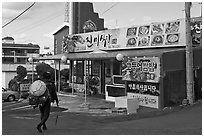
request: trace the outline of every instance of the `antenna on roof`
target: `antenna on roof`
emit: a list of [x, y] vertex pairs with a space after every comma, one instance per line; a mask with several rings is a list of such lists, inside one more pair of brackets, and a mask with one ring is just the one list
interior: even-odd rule
[[69, 22], [69, 12], [70, 6], [70, 2], [66, 2], [65, 5], [65, 13], [64, 22]]

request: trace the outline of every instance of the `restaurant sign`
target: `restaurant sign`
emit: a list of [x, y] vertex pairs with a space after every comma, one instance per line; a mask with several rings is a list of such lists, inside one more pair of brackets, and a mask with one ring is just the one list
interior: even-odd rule
[[150, 82], [157, 83], [159, 82], [160, 74], [160, 58], [158, 57], [125, 57], [122, 64], [122, 72], [123, 80], [129, 81], [146, 82]]
[[112, 29], [101, 31], [69, 35], [70, 36], [65, 36], [63, 40], [63, 47], [64, 51], [69, 52], [81, 52], [88, 51], [109, 50], [128, 49], [147, 48], [158, 47], [181, 46], [185, 46], [185, 21], [183, 20], [176, 20], [176, 21], [157, 23], [153, 23], [148, 25], [144, 25], [129, 27], [122, 28]]
[[159, 97], [157, 96], [148, 95], [133, 93], [127, 93], [127, 96], [131, 98], [137, 98], [139, 101], [139, 105], [142, 106], [154, 108], [159, 108]]
[[199, 21], [194, 21], [196, 22], [191, 22], [191, 31], [192, 41], [193, 46], [194, 45], [198, 44], [196, 45], [201, 44], [201, 35], [202, 31], [200, 30], [202, 29], [201, 26], [202, 26], [201, 23], [203, 22]]
[[160, 94], [159, 87], [159, 83], [154, 83], [142, 82], [138, 82], [128, 81], [126, 85], [126, 90], [127, 92], [136, 93], [144, 94], [148, 95], [159, 96]]

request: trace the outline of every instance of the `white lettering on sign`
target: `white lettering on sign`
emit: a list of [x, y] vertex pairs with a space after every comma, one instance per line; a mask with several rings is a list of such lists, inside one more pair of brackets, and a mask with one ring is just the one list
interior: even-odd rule
[[159, 97], [157, 96], [147, 95], [132, 93], [127, 93], [127, 96], [133, 98], [138, 98], [139, 102], [139, 105], [147, 107], [155, 108], [159, 108]]

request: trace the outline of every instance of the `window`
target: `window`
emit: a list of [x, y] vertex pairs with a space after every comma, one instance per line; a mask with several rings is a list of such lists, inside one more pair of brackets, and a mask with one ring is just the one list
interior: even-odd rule
[[57, 53], [57, 42], [58, 44], [57, 39], [54, 39], [54, 55], [58, 54]]
[[79, 84], [83, 84], [84, 82], [84, 62], [82, 61], [74, 61], [74, 74], [75, 78], [74, 82]]
[[111, 77], [111, 64], [110, 66], [111, 62], [110, 61], [106, 61], [105, 64], [105, 73], [106, 77]]
[[114, 62], [113, 65], [113, 75], [121, 75], [121, 63], [119, 62]]

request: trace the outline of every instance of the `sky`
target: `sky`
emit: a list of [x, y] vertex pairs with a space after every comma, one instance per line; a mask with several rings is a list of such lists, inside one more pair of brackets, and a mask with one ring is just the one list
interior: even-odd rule
[[[142, 25], [149, 24], [155, 22], [163, 22], [183, 18], [185, 17], [184, 12], [184, 2], [132, 2], [134, 1], [126, 2], [122, 1], [118, 2], [103, 2], [93, 1], [94, 11], [98, 13], [100, 18], [104, 18], [105, 23], [105, 27], [109, 29], [132, 26], [135, 25]], [[44, 53], [48, 51], [43, 49], [45, 47], [50, 47], [50, 49], [53, 49], [54, 39], [53, 32], [62, 25], [64, 21], [65, 7], [65, 2], [59, 2], [51, 1], [49, 2], [38, 2], [30, 9], [17, 19], [2, 29], [2, 38], [8, 36], [13, 37], [16, 43], [31, 43], [38, 44], [41, 48], [40, 53]], [[13, 19], [31, 5], [34, 2], [7, 2], [5, 1], [1, 3], [2, 5], [2, 26]], [[191, 17], [196, 17], [201, 16], [201, 4], [198, 2], [193, 2], [191, 10]]]

